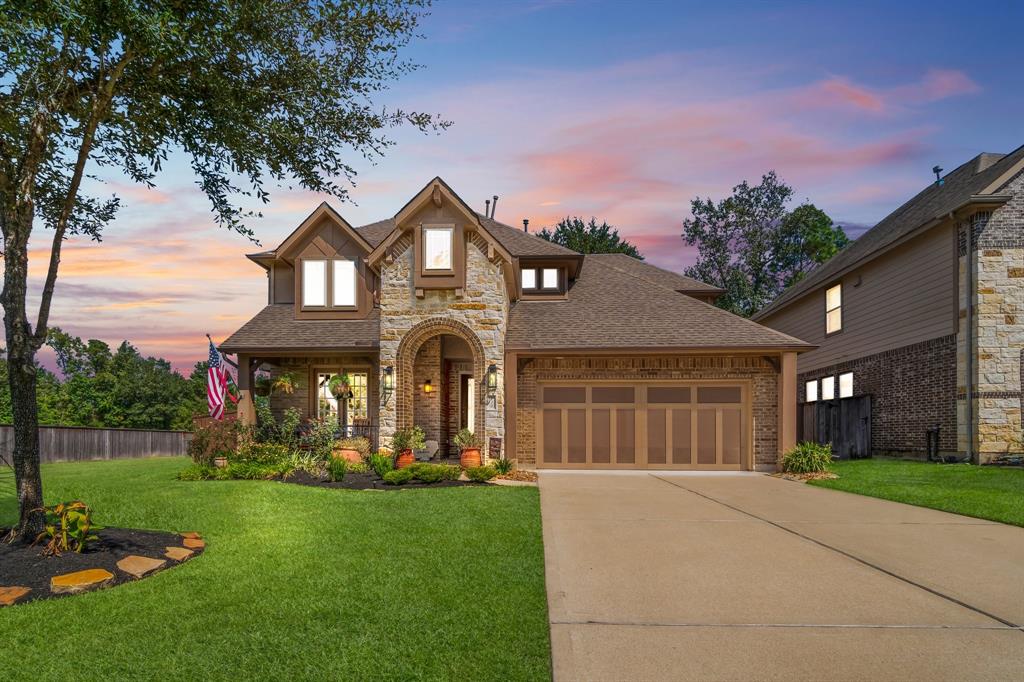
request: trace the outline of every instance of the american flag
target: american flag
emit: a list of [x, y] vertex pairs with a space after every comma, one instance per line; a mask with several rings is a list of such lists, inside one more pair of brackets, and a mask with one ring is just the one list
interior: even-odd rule
[[210, 416], [217, 420], [223, 420], [225, 409], [225, 396], [233, 397], [227, 391], [227, 386], [230, 378], [225, 368], [220, 354], [211, 339], [209, 343], [209, 351], [207, 393], [209, 412]]

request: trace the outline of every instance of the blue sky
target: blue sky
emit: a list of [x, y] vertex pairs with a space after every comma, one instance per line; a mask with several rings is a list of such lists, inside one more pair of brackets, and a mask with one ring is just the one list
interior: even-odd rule
[[[501, 195], [496, 218], [518, 226], [525, 217], [537, 229], [567, 215], [595, 216], [613, 223], [657, 265], [681, 270], [694, 256], [678, 236], [694, 195], [721, 197], [744, 178], [753, 181], [772, 168], [796, 189], [799, 199], [813, 201], [856, 235], [928, 184], [935, 163], [950, 170], [982, 151], [1007, 152], [1024, 143], [1024, 47], [1012, 32], [1024, 22], [1023, 2], [953, 3], [812, 3], [438, 2], [421, 26], [425, 38], [411, 45], [404, 55], [424, 67], [385, 93], [378, 103], [439, 113], [455, 125], [441, 136], [397, 131], [396, 146], [374, 164], [356, 163], [360, 175], [350, 203], [331, 202], [354, 225], [392, 215], [431, 177], [441, 174], [468, 203], [482, 211], [484, 198]], [[75, 334], [118, 342], [124, 337], [182, 367], [204, 358], [204, 332], [222, 339], [266, 303], [263, 271], [242, 258], [254, 246], [214, 226], [205, 198], [196, 190], [184, 159], [172, 159], [151, 192], [112, 176], [106, 190], [118, 193], [126, 205], [101, 244], [70, 242], [64, 259], [52, 321]], [[264, 246], [274, 246], [323, 199], [300, 192], [274, 192], [265, 218], [252, 224]], [[32, 275], [41, 279], [43, 266], [36, 253]]]

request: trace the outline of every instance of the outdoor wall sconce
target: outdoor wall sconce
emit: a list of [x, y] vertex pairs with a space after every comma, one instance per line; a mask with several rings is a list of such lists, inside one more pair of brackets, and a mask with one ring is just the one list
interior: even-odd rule
[[491, 402], [492, 406], [496, 406], [496, 397], [498, 381], [497, 367], [494, 363], [488, 366], [486, 373], [486, 393], [487, 399]]
[[432, 383], [430, 379], [426, 379], [423, 387], [424, 393], [429, 394], [433, 391]]
[[381, 394], [382, 404], [386, 405], [394, 390], [394, 372], [393, 367], [389, 366], [382, 367], [381, 388]]

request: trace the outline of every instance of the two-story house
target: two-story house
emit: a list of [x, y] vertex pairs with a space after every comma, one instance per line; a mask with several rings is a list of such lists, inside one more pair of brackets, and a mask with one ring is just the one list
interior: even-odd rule
[[[774, 468], [779, 452], [795, 443], [796, 355], [811, 347], [802, 341], [711, 306], [720, 290], [621, 254], [582, 255], [473, 211], [439, 178], [433, 179], [390, 219], [355, 228], [327, 204], [320, 205], [278, 248], [248, 256], [267, 273], [267, 306], [219, 346], [223, 352], [238, 354], [241, 394], [240, 419], [253, 420], [252, 385], [256, 371], [289, 372], [300, 379], [294, 393], [273, 392], [270, 405], [277, 414], [291, 405], [310, 418], [339, 419], [376, 430], [382, 446], [396, 430], [418, 426], [448, 454], [457, 430], [467, 427], [483, 439], [485, 455], [502, 454], [526, 467], [728, 469]], [[327, 388], [331, 375], [343, 372], [350, 375], [353, 397], [342, 411]]]
[[926, 450], [927, 431], [939, 426], [939, 450], [983, 462], [1004, 453], [1021, 451], [1021, 356], [1024, 351], [1024, 147], [1007, 154], [982, 153], [933, 183], [753, 317], [758, 322], [818, 345], [798, 358], [800, 401], [836, 400], [860, 394], [871, 395], [871, 450], [876, 453], [920, 453]]

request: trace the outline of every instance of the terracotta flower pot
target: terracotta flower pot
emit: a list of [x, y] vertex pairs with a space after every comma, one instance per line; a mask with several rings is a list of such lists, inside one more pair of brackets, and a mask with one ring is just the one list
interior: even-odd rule
[[396, 459], [395, 466], [396, 469], [401, 469], [407, 467], [415, 462], [415, 457], [412, 449], [406, 449], [399, 454]]
[[466, 448], [461, 450], [460, 459], [460, 465], [464, 468], [471, 468], [481, 466], [481, 449], [473, 447], [475, 448]]
[[225, 468], [228, 463], [227, 457], [214, 457], [214, 463], [215, 467], [220, 468]]
[[362, 461], [362, 456], [358, 450], [343, 448], [337, 448], [332, 453], [332, 457], [345, 460], [346, 462], [357, 463]]

